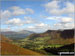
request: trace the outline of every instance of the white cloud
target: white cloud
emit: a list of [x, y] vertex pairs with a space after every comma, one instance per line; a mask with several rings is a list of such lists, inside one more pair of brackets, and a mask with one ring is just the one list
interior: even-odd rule
[[54, 27], [57, 29], [74, 29], [74, 23], [67, 23], [65, 24], [58, 23], [54, 24]]
[[74, 23], [69, 23], [67, 24], [63, 25], [68, 29], [74, 29]]
[[21, 9], [21, 8], [17, 6], [14, 6], [9, 9], [16, 10]]
[[31, 20], [32, 18], [28, 16], [25, 16], [24, 19], [27, 20]]
[[29, 14], [33, 14], [34, 12], [31, 8], [27, 8], [23, 9], [23, 8], [17, 6], [14, 6], [10, 8], [13, 10], [13, 15], [17, 16], [18, 15]]
[[28, 16], [25, 16], [24, 18], [27, 24], [29, 24], [32, 23], [30, 24], [36, 23], [34, 24], [39, 23], [41, 22], [39, 21], [38, 20]]
[[48, 17], [45, 19], [54, 20], [59, 20], [60, 17], [52, 16], [54, 17]]
[[50, 12], [49, 13], [53, 15], [58, 15], [56, 16], [63, 14], [64, 11], [59, 9], [53, 9], [48, 11]]
[[24, 23], [28, 24], [32, 24], [36, 22], [35, 21], [29, 20], [28, 20]]
[[45, 6], [47, 10], [57, 8], [59, 8], [58, 3], [57, 1], [51, 1], [53, 2], [48, 2], [48, 3], [43, 6]]
[[23, 8], [16, 6], [12, 6], [14, 7], [10, 7], [10, 9], [2, 11], [1, 9], [0, 11], [1, 15], [1, 19], [7, 19], [13, 16], [24, 15], [29, 14], [33, 14], [34, 12], [35, 11], [30, 8], [27, 8], [23, 9]]
[[55, 23], [54, 24], [53, 29], [70, 29], [74, 28], [74, 19], [70, 17], [59, 17], [55, 16], [57, 17], [53, 16], [55, 17], [48, 17], [45, 19], [54, 20], [57, 22]]
[[64, 8], [65, 11], [63, 12], [70, 13], [74, 13], [74, 4], [73, 4], [69, 2], [66, 3], [66, 8]]
[[50, 1], [52, 2], [48, 2], [48, 3], [44, 5], [46, 9], [46, 11], [49, 13], [53, 13], [51, 14], [55, 13], [59, 13], [57, 12], [59, 11], [55, 10], [59, 8], [58, 3], [58, 1]]
[[41, 23], [37, 24], [33, 25], [35, 26], [29, 26], [25, 29], [28, 30], [36, 32], [43, 32], [49, 30], [51, 29], [49, 28], [51, 28], [49, 24]]
[[14, 16], [26, 14], [24, 10], [25, 9], [17, 9], [19, 10], [14, 10], [13, 13]]
[[53, 17], [47, 17], [46, 19], [59, 21], [59, 22], [66, 23], [74, 22], [74, 19], [70, 17], [62, 17], [58, 16], [60, 17], [55, 16]]
[[25, 11], [27, 14], [34, 14], [34, 11], [31, 9], [30, 8], [26, 8]]
[[25, 24], [34, 24], [41, 23], [39, 21], [34, 19], [31, 17], [24, 17], [24, 19], [19, 18], [15, 18], [5, 21], [5, 24], [13, 26], [23, 26]]
[[0, 11], [1, 13], [1, 19], [9, 19], [7, 18], [11, 17], [11, 12], [8, 10], [4, 10], [6, 11]]
[[19, 18], [15, 18], [11, 19], [5, 22], [6, 24], [14, 26], [20, 26], [24, 25], [24, 21], [23, 21]]
[[72, 18], [68, 17], [64, 17], [60, 19], [62, 21], [60, 22], [69, 23], [74, 21]]
[[[52, 0], [54, 1], [49, 2], [46, 4], [45, 5], [46, 11], [52, 15], [58, 15], [67, 14], [68, 15], [74, 13], [74, 4], [70, 2], [65, 2], [64, 6], [65, 5], [66, 6], [60, 9], [61, 5], [58, 3], [61, 1], [56, 1]], [[63, 4], [63, 3], [62, 2], [62, 4]]]
[[56, 24], [53, 25], [55, 26], [61, 26], [61, 24], [60, 23], [56, 23]]
[[36, 27], [32, 26], [28, 26], [29, 29], [34, 29]]
[[41, 23], [40, 24], [36, 24], [36, 27], [40, 27], [49, 26], [47, 24]]

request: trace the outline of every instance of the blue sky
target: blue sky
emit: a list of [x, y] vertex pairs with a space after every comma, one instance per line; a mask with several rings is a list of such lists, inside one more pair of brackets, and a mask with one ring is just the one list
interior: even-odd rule
[[8, 0], [4, 0], [2, 1], [1, 2], [1, 11], [0, 9], [1, 13], [1, 30], [4, 31], [10, 31], [10, 30], [14, 31], [27, 30], [37, 32], [43, 32], [48, 30], [52, 30], [55, 29], [53, 30], [62, 29], [70, 29], [74, 28], [74, 1], [72, 0], [67, 0], [69, 1], [63, 0], [65, 1], [59, 0], [61, 1], [57, 0], [59, 1], [51, 0], [35, 0], [37, 1], [33, 0], [13, 0], [15, 1], [11, 0], [10, 1]]

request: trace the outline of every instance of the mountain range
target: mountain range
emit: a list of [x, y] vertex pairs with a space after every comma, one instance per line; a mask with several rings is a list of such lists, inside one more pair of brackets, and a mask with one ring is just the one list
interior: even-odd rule
[[[37, 33], [32, 34], [25, 38], [21, 40], [19, 40], [19, 45], [23, 46], [23, 47], [27, 46], [27, 49], [29, 45], [29, 49], [30, 48], [32, 48], [30, 46], [37, 46], [37, 49], [38, 48], [42, 47], [43, 45], [43, 47], [53, 45], [57, 45], [55, 46], [59, 45], [62, 46], [60, 45], [65, 45], [74, 43], [74, 29], [70, 29], [66, 30], [62, 30], [64, 31], [58, 30], [49, 30], [43, 33], [35, 34]], [[23, 43], [23, 44], [22, 45], [22, 43]], [[36, 48], [36, 47], [35, 47], [35, 48]]]
[[[8, 51], [8, 55], [10, 52], [10, 54], [14, 54], [12, 53], [17, 54], [24, 54], [28, 55], [27, 54], [31, 55], [32, 54], [36, 54], [33, 52], [34, 51], [39, 52], [43, 54], [47, 54], [47, 55], [51, 53], [55, 54], [54, 53], [54, 51], [57, 51], [57, 52], [56, 53], [60, 51], [61, 50], [61, 52], [64, 51], [68, 50], [66, 51], [72, 50], [73, 51], [72, 47], [71, 49], [69, 49], [66, 47], [68, 49], [65, 49], [65, 46], [68, 46], [70, 48], [72, 43], [73, 46], [75, 42], [74, 41], [75, 37], [74, 39], [74, 29], [70, 29], [66, 30], [49, 30], [43, 33], [36, 33], [28, 31], [26, 32], [25, 30], [17, 32], [10, 32], [12, 31], [7, 32], [3, 32], [0, 34], [3, 34], [8, 37], [5, 37], [2, 35], [3, 38], [1, 40], [3, 48], [2, 51], [3, 49], [2, 54], [7, 54], [6, 51]], [[21, 50], [17, 52], [17, 53], [13, 53], [17, 50], [15, 49], [19, 50]], [[23, 35], [26, 36], [24, 35], [26, 34], [28, 36], [24, 37], [22, 38]], [[17, 38], [13, 37], [13, 36], [17, 36]], [[16, 40], [17, 39], [17, 41], [12, 41], [15, 39]], [[32, 33], [30, 34], [28, 35], [28, 33]], [[19, 34], [24, 34], [22, 35]], [[62, 48], [64, 49], [60, 49], [61, 48]], [[32, 51], [30, 50], [34, 50]], [[60, 50], [58, 51], [56, 50]], [[9, 37], [10, 36], [12, 37]], [[14, 44], [16, 45], [13, 45]], [[9, 47], [11, 48], [8, 48]], [[31, 53], [28, 53], [29, 52]]]
[[[49, 30], [43, 33], [39, 34], [35, 34], [35, 33], [30, 35], [30, 37], [29, 35], [27, 39], [29, 40], [33, 40], [33, 41], [37, 40], [38, 41], [42, 41], [43, 42], [44, 40], [45, 43], [48, 42], [46, 43], [53, 44], [51, 43], [56, 44], [54, 43], [58, 44], [62, 43], [61, 44], [67, 44], [75, 42], [74, 41], [74, 29], [70, 29], [68, 30], [62, 30], [64, 31], [56, 30]], [[45, 42], [45, 41], [46, 41], [47, 42]], [[64, 41], [64, 42], [63, 43], [63, 41]], [[65, 42], [66, 42], [67, 43], [65, 43]]]

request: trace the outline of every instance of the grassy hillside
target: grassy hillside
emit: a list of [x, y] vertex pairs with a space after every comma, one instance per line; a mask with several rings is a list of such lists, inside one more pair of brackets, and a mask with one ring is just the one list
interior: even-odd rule
[[36, 52], [26, 49], [20, 47], [13, 44], [11, 44], [11, 40], [10, 40], [2, 35], [0, 35], [1, 37], [0, 36], [1, 42], [0, 47], [1, 45], [1, 52], [0, 50], [1, 55], [43, 55], [41, 54]]
[[30, 50], [18, 47], [18, 46], [10, 44], [5, 42], [1, 42], [1, 48], [2, 46], [1, 50], [1, 54], [4, 55], [42, 55], [40, 53], [34, 52]]
[[0, 35], [0, 38], [1, 42], [10, 42], [13, 41], [9, 39], [2, 35]]

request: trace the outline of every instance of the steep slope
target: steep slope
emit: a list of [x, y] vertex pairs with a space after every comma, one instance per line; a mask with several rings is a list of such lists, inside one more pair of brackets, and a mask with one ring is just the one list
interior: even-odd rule
[[0, 35], [1, 43], [0, 42], [1, 49], [0, 53], [2, 54], [0, 55], [43, 55], [41, 54], [36, 52], [26, 49], [20, 47], [10, 43], [10, 40], [2, 35]]
[[34, 52], [30, 50], [18, 47], [18, 46], [10, 44], [5, 42], [1, 42], [1, 54], [4, 55], [42, 55], [40, 53]]
[[0, 38], [1, 42], [10, 42], [13, 41], [9, 39], [2, 35], [0, 35]]

